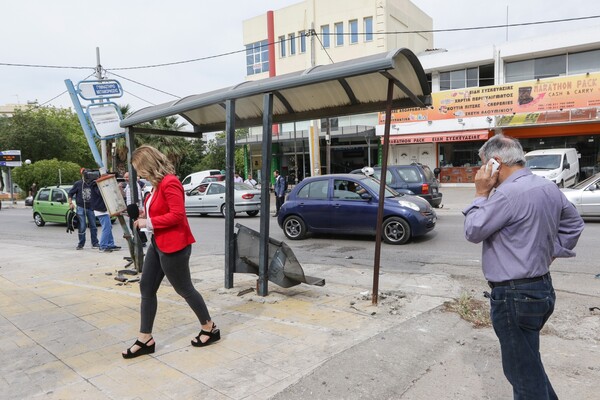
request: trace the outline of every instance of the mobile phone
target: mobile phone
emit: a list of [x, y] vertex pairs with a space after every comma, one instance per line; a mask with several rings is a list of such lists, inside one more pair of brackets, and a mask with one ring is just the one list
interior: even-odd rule
[[500, 165], [496, 160], [492, 158], [488, 163], [486, 168], [489, 168], [491, 165], [492, 170], [491, 175], [492, 177], [496, 171], [497, 171]]

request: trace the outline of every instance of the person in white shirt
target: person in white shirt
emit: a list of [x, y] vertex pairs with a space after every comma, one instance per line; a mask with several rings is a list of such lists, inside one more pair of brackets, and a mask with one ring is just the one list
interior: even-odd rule
[[234, 183], [242, 183], [244, 182], [243, 178], [239, 175], [240, 174], [236, 172], [234, 178]]
[[257, 181], [253, 179], [251, 174], [249, 174], [247, 179], [243, 182], [253, 187], [255, 187], [257, 185]]

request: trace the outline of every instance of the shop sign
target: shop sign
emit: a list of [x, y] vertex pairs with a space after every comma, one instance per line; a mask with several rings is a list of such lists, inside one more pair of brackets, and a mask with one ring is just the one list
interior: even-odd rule
[[598, 108], [592, 108], [565, 110], [542, 112], [504, 115], [496, 118], [496, 126], [500, 127], [539, 124], [571, 122], [586, 121], [595, 120], [599, 114]]
[[488, 130], [477, 130], [473, 131], [468, 131], [457, 133], [447, 133], [408, 135], [398, 135], [390, 136], [389, 140], [390, 144], [404, 144], [435, 143], [460, 142], [469, 141], [487, 140], [489, 135]]
[[[432, 108], [414, 108], [392, 111], [392, 123], [414, 122], [514, 114], [542, 114], [554, 111], [561, 111], [573, 109], [593, 109], [600, 106], [600, 73], [591, 73], [582, 75], [517, 82], [502, 85], [467, 88], [432, 93]], [[385, 113], [379, 113], [379, 124], [385, 124]]]

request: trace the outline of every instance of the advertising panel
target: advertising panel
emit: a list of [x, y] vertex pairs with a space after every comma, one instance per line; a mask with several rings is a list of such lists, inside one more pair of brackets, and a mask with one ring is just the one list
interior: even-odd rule
[[[591, 73], [582, 75], [517, 82], [502, 85], [465, 88], [432, 93], [432, 107], [427, 109], [415, 108], [393, 111], [391, 123], [415, 122], [487, 116], [509, 116], [513, 124], [549, 123], [562, 121], [579, 120], [595, 119], [598, 107], [600, 107], [600, 73]], [[379, 124], [385, 124], [385, 113], [379, 113]], [[524, 115], [513, 120], [512, 114]], [[558, 113], [573, 110], [569, 115]], [[500, 121], [500, 125], [508, 123], [506, 121]]]

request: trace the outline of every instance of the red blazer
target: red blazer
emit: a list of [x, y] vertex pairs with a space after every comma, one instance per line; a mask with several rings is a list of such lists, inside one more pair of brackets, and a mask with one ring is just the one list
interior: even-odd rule
[[185, 211], [184, 194], [183, 186], [175, 175], [166, 175], [159, 184], [158, 186], [153, 189], [152, 197], [147, 214], [150, 218], [156, 244], [159, 250], [165, 253], [173, 253], [178, 251], [195, 242], [188, 221]]

